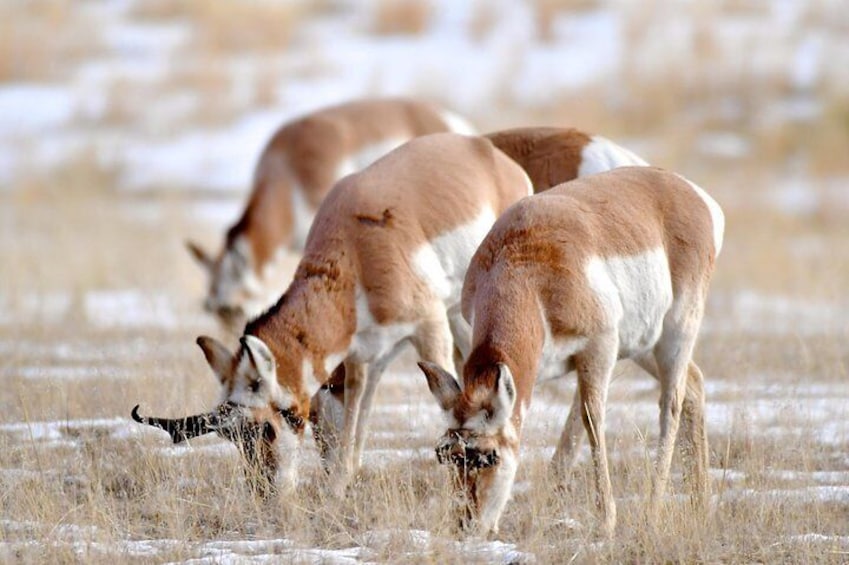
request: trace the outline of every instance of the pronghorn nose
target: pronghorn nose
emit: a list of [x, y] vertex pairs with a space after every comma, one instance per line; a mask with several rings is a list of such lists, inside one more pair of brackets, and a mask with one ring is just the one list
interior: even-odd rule
[[436, 448], [437, 461], [441, 464], [449, 464], [462, 465], [466, 456], [466, 445], [465, 441], [458, 437], [450, 437], [443, 440]]

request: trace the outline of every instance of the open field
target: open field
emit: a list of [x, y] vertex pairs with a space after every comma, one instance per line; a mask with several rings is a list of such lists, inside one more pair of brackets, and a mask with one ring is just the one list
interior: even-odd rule
[[[289, 562], [295, 563], [420, 562], [846, 562], [849, 558], [849, 240], [849, 17], [837, 2], [654, 2], [643, 12], [622, 1], [558, 1], [462, 3], [375, 0], [359, 11], [346, 2], [232, 3], [65, 2], [39, 0], [0, 4], [0, 249], [0, 562]], [[323, 478], [311, 438], [303, 455], [302, 488], [293, 496], [261, 503], [249, 497], [234, 447], [212, 436], [173, 448], [163, 434], [130, 421], [132, 405], [164, 416], [199, 412], [216, 402], [218, 387], [193, 339], [204, 333], [235, 343], [199, 306], [205, 282], [182, 245], [189, 236], [213, 246], [239, 211], [258, 149], [279, 121], [319, 105], [362, 94], [425, 95], [470, 116], [482, 129], [531, 124], [575, 125], [613, 137], [656, 163], [684, 173], [712, 193], [727, 211], [727, 230], [696, 355], [706, 377], [712, 496], [709, 515], [696, 517], [685, 502], [680, 460], [661, 524], [651, 529], [643, 517], [658, 421], [655, 382], [628, 363], [618, 365], [607, 411], [611, 474], [620, 515], [616, 535], [610, 542], [595, 536], [589, 451], [584, 447], [569, 492], [553, 491], [546, 469], [575, 389], [572, 378], [538, 383], [524, 435], [524, 451], [514, 492], [496, 539], [457, 541], [451, 531], [445, 473], [432, 454], [442, 421], [410, 354], [394, 364], [378, 392], [364, 470], [348, 500], [333, 500], [322, 491]], [[674, 24], [657, 29], [651, 17], [660, 13]]]

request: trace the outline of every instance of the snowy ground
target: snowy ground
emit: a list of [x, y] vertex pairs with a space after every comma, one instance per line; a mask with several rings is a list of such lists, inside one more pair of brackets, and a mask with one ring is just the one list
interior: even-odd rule
[[[335, 2], [298, 13], [286, 49], [198, 52], [203, 27], [186, 15], [141, 17], [133, 0], [76, 3], [54, 31], [71, 46], [87, 40], [92, 45], [36, 74], [0, 74], [0, 382], [0, 485], [0, 561], [357, 563], [361, 562], [710, 561], [842, 560], [849, 550], [845, 516], [849, 515], [849, 303], [844, 292], [849, 280], [849, 162], [828, 152], [842, 150], [838, 129], [849, 90], [847, 16], [836, 1], [743, 2], [719, 12], [710, 2], [660, 2], [647, 9], [622, 0], [583, 3], [550, 19], [544, 33], [536, 27], [535, 2], [437, 2], [420, 33], [378, 35], [372, 30], [382, 2]], [[726, 208], [730, 224], [697, 354], [707, 380], [713, 519], [704, 538], [691, 533], [691, 554], [668, 541], [653, 546], [630, 531], [656, 432], [657, 389], [650, 379], [623, 363], [611, 388], [609, 427], [614, 488], [622, 513], [621, 542], [597, 542], [590, 537], [591, 501], [572, 492], [561, 506], [543, 501], [544, 461], [551, 455], [574, 389], [570, 380], [539, 383], [524, 436], [523, 465], [498, 540], [459, 542], [429, 521], [440, 515], [440, 478], [431, 449], [441, 427], [438, 413], [409, 357], [396, 365], [381, 385], [366, 462], [366, 488], [419, 515], [376, 518], [359, 502], [339, 518], [290, 507], [271, 517], [242, 507], [235, 449], [214, 437], [173, 448], [160, 433], [134, 425], [127, 416], [134, 403], [169, 415], [208, 408], [216, 399], [215, 384], [193, 342], [196, 335], [222, 333], [199, 308], [204, 281], [181, 246], [184, 238], [198, 235], [215, 244], [241, 207], [257, 154], [270, 133], [285, 119], [329, 103], [373, 94], [413, 94], [438, 100], [487, 129], [532, 123], [577, 124], [614, 136], [655, 162], [678, 166], [712, 191]], [[304, 457], [306, 491], [320, 474], [310, 439]], [[634, 117], [646, 99], [657, 99], [658, 109], [643, 122]], [[665, 84], [676, 84], [681, 97], [665, 98]], [[397, 486], [380, 482], [398, 474]]]

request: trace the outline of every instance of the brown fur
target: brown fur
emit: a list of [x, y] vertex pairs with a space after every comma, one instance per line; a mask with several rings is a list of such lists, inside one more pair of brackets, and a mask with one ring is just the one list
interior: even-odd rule
[[592, 140], [590, 135], [574, 128], [528, 127], [493, 132], [485, 135], [493, 144], [519, 164], [529, 176], [533, 184], [535, 192], [541, 192], [559, 184], [577, 178], [582, 159], [582, 151]]
[[294, 222], [291, 205], [292, 191], [300, 188], [307, 203], [316, 209], [335, 183], [339, 166], [346, 158], [367, 146], [392, 138], [408, 138], [448, 130], [448, 126], [436, 107], [423, 102], [398, 98], [362, 100], [322, 109], [285, 124], [269, 140], [259, 160], [254, 176], [253, 188], [247, 206], [239, 220], [227, 233], [228, 243], [241, 234], [249, 239], [255, 261], [254, 268], [258, 273], [279, 247], [290, 243]]
[[379, 325], [415, 321], [428, 316], [436, 300], [427, 284], [412, 270], [411, 252], [434, 238], [474, 219], [486, 204], [498, 214], [527, 193], [527, 180], [520, 168], [485, 139], [449, 134], [436, 134], [415, 139], [359, 173], [347, 177], [328, 195], [315, 218], [304, 256], [286, 293], [270, 311], [248, 325], [244, 332], [261, 338], [276, 356], [279, 383], [301, 400], [300, 413], [307, 416], [309, 401], [300, 379], [302, 359], [312, 359], [316, 379], [327, 380], [322, 361], [329, 354], [347, 350], [356, 330], [355, 289], [359, 286], [366, 294], [370, 312]]
[[[498, 376], [497, 363], [505, 363], [512, 371], [517, 395], [511, 420], [517, 432], [521, 430], [523, 409], [529, 404], [544, 340], [544, 320], [555, 338], [585, 338], [585, 343], [568, 363], [578, 369], [581, 416], [588, 431], [599, 425], [600, 434], [589, 433], [596, 467], [597, 491], [609, 533], [615, 523], [615, 506], [612, 501], [603, 434], [604, 392], [613, 361], [608, 355], [616, 352], [616, 327], [607, 316], [585, 277], [587, 259], [635, 256], [659, 247], [665, 250], [669, 263], [674, 308], [681, 303], [684, 316], [692, 320], [687, 338], [694, 341], [716, 255], [711, 211], [687, 180], [658, 168], [626, 167], [566, 183], [517, 203], [500, 217], [474, 256], [465, 279], [462, 308], [467, 319], [474, 315], [472, 352], [464, 369], [463, 390], [452, 410], [460, 426], [487, 407], [482, 399], [493, 398]], [[683, 421], [695, 450], [696, 468], [694, 474], [705, 484], [706, 441], [704, 434], [703, 394], [699, 369], [687, 357], [683, 375], [654, 370], [661, 383], [661, 447], [658, 451], [658, 477], [652, 494], [662, 494], [671, 461], [669, 434], [663, 434], [665, 413], [676, 420], [670, 424], [676, 430], [678, 409], [688, 412]], [[693, 341], [680, 342], [673, 351], [677, 361], [690, 354]], [[672, 377], [687, 383], [686, 404], [674, 393]], [[486, 475], [474, 487], [486, 492]], [[506, 438], [496, 439], [519, 452]], [[664, 413], [675, 401], [679, 405]]]

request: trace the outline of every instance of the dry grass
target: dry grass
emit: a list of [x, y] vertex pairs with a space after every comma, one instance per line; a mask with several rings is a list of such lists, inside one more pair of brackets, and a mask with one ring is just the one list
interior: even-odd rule
[[173, 2], [166, 0], [154, 0], [134, 4], [134, 15], [142, 20], [155, 21], [186, 21], [197, 31], [193, 39], [192, 50], [212, 55], [229, 55], [247, 52], [274, 51], [280, 52], [286, 49], [306, 8], [306, 3], [298, 1], [278, 2], [263, 0], [208, 2], [201, 0], [189, 0], [181, 2]]
[[[378, 395], [370, 449], [421, 449], [418, 456], [373, 451], [349, 498], [334, 501], [326, 494], [312, 444], [307, 440], [301, 490], [264, 504], [249, 498], [236, 454], [214, 439], [200, 439], [187, 448], [170, 451], [160, 433], [138, 430], [127, 418], [134, 403], [166, 416], [207, 409], [217, 398], [216, 383], [193, 342], [199, 333], [223, 334], [198, 308], [205, 281], [181, 245], [188, 233], [216, 242], [221, 234], [193, 217], [197, 195], [115, 193], [116, 171], [103, 171], [94, 155], [84, 153], [62, 170], [17, 179], [15, 192], [0, 193], [0, 406], [0, 425], [57, 421], [48, 439], [38, 437], [39, 426], [0, 430], [0, 562], [113, 563], [205, 559], [213, 562], [269, 552], [294, 562], [332, 557], [291, 553], [293, 548], [366, 548], [358, 557], [379, 562], [483, 562], [491, 559], [454, 544], [443, 471], [430, 452], [440, 429], [423, 382], [412, 377], [409, 357], [386, 378]], [[702, 18], [690, 57], [650, 74], [628, 69], [611, 84], [569, 92], [547, 107], [531, 111], [510, 99], [507, 76], [499, 105], [476, 116], [484, 128], [530, 123], [572, 125], [618, 137], [646, 140], [650, 160], [685, 172], [714, 194], [727, 210], [728, 228], [697, 357], [709, 383], [708, 406], [718, 414], [709, 425], [714, 502], [708, 516], [699, 516], [675, 497], [656, 528], [648, 526], [644, 514], [656, 427], [656, 392], [634, 368], [620, 367], [611, 390], [609, 442], [619, 525], [611, 542], [595, 536], [591, 476], [586, 449], [566, 492], [554, 490], [541, 449], [554, 445], [574, 388], [569, 383], [540, 383], [535, 398], [536, 417], [524, 440], [529, 450], [520, 467], [517, 491], [505, 514], [499, 538], [542, 562], [846, 562], [846, 487], [849, 470], [845, 383], [849, 375], [849, 328], [838, 323], [846, 313], [849, 261], [846, 201], [825, 186], [826, 178], [848, 175], [849, 112], [839, 75], [831, 75], [807, 94], [823, 104], [823, 113], [809, 121], [766, 120], [760, 110], [795, 94], [781, 75], [751, 78], [744, 67], [721, 68], [726, 56], [710, 18], [762, 16], [765, 3], [736, 1], [696, 4]], [[190, 21], [198, 33], [174, 55], [181, 62], [165, 80], [148, 86], [130, 80], [114, 83], [105, 125], [137, 127], [147, 100], [192, 91], [206, 100], [163, 132], [231, 119], [247, 105], [273, 102], [278, 76], [257, 71], [253, 102], [232, 100], [228, 61], [234, 53], [274, 53], [286, 48], [305, 9], [301, 3], [136, 2], [132, 16], [142, 22]], [[79, 16], [68, 3], [41, 1], [0, 7], [0, 80], [55, 80], [67, 73], [58, 61], [72, 61], [99, 51], [97, 33], [79, 33]], [[102, 325], [86, 301], [93, 292], [128, 290], [147, 296], [165, 295], [175, 314], [173, 325]], [[794, 301], [804, 311], [826, 305], [825, 329], [796, 321], [794, 309], [759, 326], [734, 298], [745, 292]], [[426, 1], [380, 2], [373, 33], [420, 34], [430, 18]], [[805, 175], [821, 202], [808, 214], [789, 214], [769, 205], [789, 170]], [[698, 142], [705, 130], [734, 132], [751, 144], [748, 155], [732, 159], [699, 154]], [[651, 58], [651, 15], [661, 2], [629, 14], [626, 43], [632, 56]], [[545, 38], [555, 13], [593, 9], [599, 2], [541, 0], [533, 4]], [[810, 2], [808, 21], [845, 31], [846, 20], [825, 2]], [[485, 36], [496, 17], [481, 4], [470, 34]], [[685, 493], [680, 460], [671, 493]], [[225, 544], [245, 540], [268, 542], [252, 549]], [[421, 542], [410, 530], [427, 530], [432, 537]], [[75, 420], [121, 418], [82, 425]], [[723, 113], [730, 100], [737, 112]]]
[[72, 3], [64, 0], [34, 0], [24, 2], [16, 1], [0, 3], [0, 82], [54, 79], [66, 79], [75, 65], [102, 50], [99, 39], [99, 34], [95, 26], [83, 16], [75, 13]]
[[[440, 426], [435, 418], [421, 429], [397, 415], [431, 408], [424, 384], [414, 379], [409, 358], [386, 381], [378, 395], [371, 448], [421, 450], [421, 456], [371, 457], [348, 498], [334, 501], [326, 493], [311, 442], [306, 445], [302, 488], [295, 494], [264, 503], [250, 499], [235, 452], [213, 438], [196, 440], [191, 448], [165, 451], [166, 441], [155, 431], [137, 430], [126, 419], [133, 403], [167, 416], [201, 410], [215, 402], [216, 386], [192, 340], [197, 333], [215, 330], [213, 322], [189, 317], [173, 328], [105, 329], [93, 325], [83, 309], [72, 308], [60, 322], [20, 319], [0, 326], [3, 355], [0, 423], [59, 421], [53, 440], [38, 439], [38, 426], [21, 432], [0, 430], [3, 524], [0, 528], [0, 554], [5, 560], [106, 563], [118, 559], [130, 562], [226, 558], [213, 547], [246, 555], [271, 552], [294, 559], [292, 546], [338, 551], [364, 546], [363, 559], [392, 562], [409, 558], [426, 563], [476, 560], [453, 543], [445, 471], [437, 466], [430, 450]], [[566, 492], [554, 490], [540, 448], [554, 446], [574, 385], [555, 382], [539, 385], [534, 410], [562, 407], [555, 421], [535, 420], [524, 439], [530, 450], [519, 467], [518, 490], [504, 517], [499, 538], [542, 562], [747, 561], [842, 562], [848, 547], [838, 538], [799, 538], [802, 534], [845, 535], [846, 499], [818, 500], [816, 472], [846, 472], [847, 437], [831, 445], [805, 439], [804, 429], [821, 425], [794, 393], [808, 394], [806, 385], [839, 386], [849, 375], [845, 335], [757, 335], [706, 332], [696, 353], [711, 385], [779, 386], [772, 395], [777, 426], [796, 425], [776, 436], [747, 407], [759, 402], [758, 393], [717, 392], [708, 395], [709, 406], [729, 405], [734, 412], [729, 427], [709, 426], [714, 503], [708, 516], [697, 516], [686, 503], [671, 499], [657, 528], [649, 526], [644, 515], [655, 432], [656, 391], [645, 387], [646, 377], [624, 365], [611, 388], [609, 444], [620, 521], [614, 541], [597, 538], [592, 503], [592, 478], [585, 451]], [[26, 294], [30, 284], [46, 289], [77, 288], [80, 299], [90, 288], [129, 287], [171, 292], [192, 311], [199, 292], [197, 272], [179, 247], [180, 236], [194, 227], [184, 213], [166, 211], [172, 203], [154, 195], [136, 199], [133, 208], [146, 204], [165, 211], [164, 221], [128, 223], [123, 198], [96, 188], [90, 179], [62, 195], [34, 186], [14, 199], [16, 244], [0, 246], [0, 262], [16, 265], [13, 296]], [[816, 278], [807, 271], [820, 267], [783, 257], [794, 238], [843, 238], [841, 229], [760, 212], [758, 224], [731, 208], [727, 246], [713, 290], [719, 295], [740, 287], [786, 294], [806, 293], [835, 299], [833, 284], [849, 280], [847, 261]], [[35, 379], [25, 374], [28, 367], [90, 369], [90, 379]], [[57, 224], [65, 227], [52, 248], [39, 235]], [[238, 548], [239, 540], [267, 540], [263, 547]], [[124, 418], [79, 426], [75, 419]], [[686, 492], [680, 474], [675, 477], [672, 494]], [[735, 313], [716, 308], [708, 312], [709, 320]], [[429, 530], [431, 538], [419, 542], [411, 530]], [[167, 271], [148, 273], [156, 265], [171, 265]], [[90, 250], [82, 263], [74, 249]], [[142, 539], [152, 553], [141, 554]], [[840, 475], [825, 484], [841, 485]], [[97, 224], [96, 234], [82, 228]]]
[[433, 7], [427, 0], [378, 0], [374, 11], [371, 32], [376, 35], [418, 35], [424, 32], [428, 25]]

